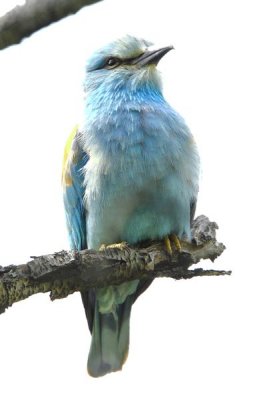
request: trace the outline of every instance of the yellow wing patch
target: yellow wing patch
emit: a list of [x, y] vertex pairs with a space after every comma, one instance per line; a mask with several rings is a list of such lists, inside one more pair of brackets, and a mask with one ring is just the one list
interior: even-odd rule
[[64, 147], [64, 152], [62, 170], [62, 184], [65, 186], [71, 186], [72, 184], [72, 179], [70, 174], [70, 170], [69, 166], [71, 161], [73, 161], [74, 155], [73, 151], [72, 150], [72, 144], [78, 130], [78, 125], [76, 125], [71, 132], [66, 142], [65, 149]]

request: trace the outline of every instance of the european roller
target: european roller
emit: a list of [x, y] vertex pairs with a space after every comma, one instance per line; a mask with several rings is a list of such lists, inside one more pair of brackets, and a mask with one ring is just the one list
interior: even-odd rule
[[[84, 83], [84, 96], [83, 119], [79, 126], [72, 133], [66, 145], [63, 172], [64, 201], [71, 248], [78, 250], [89, 248], [98, 250], [103, 245], [124, 242], [132, 244], [148, 239], [164, 239], [166, 249], [170, 253], [175, 245], [180, 251], [180, 239], [191, 240], [190, 226], [194, 215], [198, 190], [199, 168], [199, 157], [194, 139], [183, 118], [168, 104], [163, 95], [160, 75], [156, 67], [161, 58], [172, 49], [172, 45], [152, 51], [150, 42], [130, 36], [125, 36], [96, 51], [87, 61]], [[104, 288], [89, 290], [81, 294], [92, 338], [88, 361], [88, 372], [95, 378], [121, 369], [127, 357], [129, 344], [129, 323], [132, 305], [138, 296], [148, 287], [151, 282], [136, 280]]]

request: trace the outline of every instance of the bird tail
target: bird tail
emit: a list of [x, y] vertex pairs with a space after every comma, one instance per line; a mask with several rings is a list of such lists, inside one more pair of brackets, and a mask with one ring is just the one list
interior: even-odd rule
[[99, 312], [99, 308], [98, 301], [96, 301], [94, 311], [92, 333], [92, 340], [88, 360], [88, 371], [91, 376], [95, 377], [99, 377], [111, 372], [121, 370], [123, 365], [127, 358], [129, 346], [129, 329], [131, 309], [134, 299], [132, 295], [129, 295], [123, 303], [116, 306], [116, 312], [112, 313], [103, 313]]

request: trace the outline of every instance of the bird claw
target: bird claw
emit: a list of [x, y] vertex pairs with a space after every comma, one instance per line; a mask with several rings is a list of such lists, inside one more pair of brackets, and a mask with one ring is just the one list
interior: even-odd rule
[[176, 234], [173, 233], [168, 236], [167, 234], [164, 239], [165, 244], [165, 248], [169, 255], [172, 255], [173, 251], [172, 249], [172, 245], [173, 243], [175, 247], [178, 252], [180, 252], [182, 251], [182, 247], [179, 239]]
[[127, 250], [125, 249], [129, 248], [128, 243], [123, 241], [124, 242], [117, 243], [106, 245], [107, 244], [102, 244], [99, 249], [101, 252], [101, 250], [112, 249]]
[[181, 252], [182, 250], [182, 246], [180, 241], [177, 235], [173, 233], [172, 235], [171, 233], [171, 239], [175, 246], [178, 252]]

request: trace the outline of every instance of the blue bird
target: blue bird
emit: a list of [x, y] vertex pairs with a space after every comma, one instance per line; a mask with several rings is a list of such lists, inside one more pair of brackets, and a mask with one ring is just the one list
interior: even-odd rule
[[[172, 241], [180, 249], [180, 239], [191, 240], [190, 226], [195, 210], [198, 189], [199, 171], [199, 156], [193, 136], [182, 118], [167, 102], [163, 96], [160, 76], [156, 66], [162, 57], [173, 48], [172, 46], [150, 50], [151, 42], [128, 35], [109, 44], [95, 52], [87, 62], [84, 84], [85, 99], [84, 104], [83, 121], [71, 134], [66, 145], [63, 170], [64, 201], [71, 249], [99, 249], [102, 244], [108, 245], [125, 241], [131, 244], [148, 239], [164, 239], [167, 249], [170, 253]], [[124, 284], [103, 288], [89, 290], [81, 294], [92, 338], [88, 361], [88, 371], [91, 376], [98, 377], [114, 371], [120, 370], [127, 357], [129, 344], [129, 323], [132, 304], [135, 300], [152, 282], [135, 280]]]

